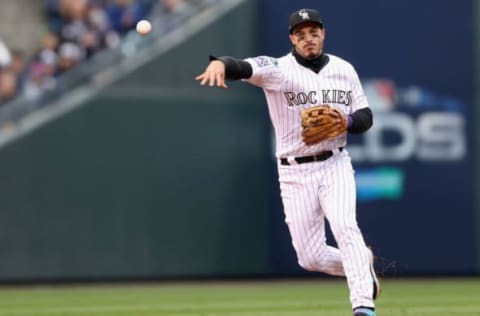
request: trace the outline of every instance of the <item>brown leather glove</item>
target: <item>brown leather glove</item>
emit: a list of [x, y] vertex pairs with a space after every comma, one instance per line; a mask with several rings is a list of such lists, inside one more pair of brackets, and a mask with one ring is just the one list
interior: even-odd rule
[[347, 120], [345, 115], [338, 110], [326, 104], [305, 109], [301, 113], [302, 123], [303, 129], [302, 134], [303, 140], [306, 145], [313, 145], [328, 139], [332, 139], [337, 137], [347, 131]]

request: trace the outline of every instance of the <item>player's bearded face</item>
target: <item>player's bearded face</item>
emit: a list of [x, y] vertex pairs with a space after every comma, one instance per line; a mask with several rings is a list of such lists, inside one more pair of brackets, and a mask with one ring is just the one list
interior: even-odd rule
[[322, 52], [323, 48], [323, 44], [325, 36], [325, 29], [320, 28], [319, 26], [313, 23], [305, 23], [295, 28], [290, 36], [290, 40], [295, 47], [295, 49], [302, 57], [307, 58], [313, 58], [319, 56]]

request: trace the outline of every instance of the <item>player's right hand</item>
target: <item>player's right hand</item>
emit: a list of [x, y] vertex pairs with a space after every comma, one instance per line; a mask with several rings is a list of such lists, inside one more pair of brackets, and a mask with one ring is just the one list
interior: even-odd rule
[[217, 87], [224, 88], [228, 88], [225, 82], [225, 65], [222, 61], [218, 60], [212, 60], [209, 64], [204, 72], [195, 78], [195, 80], [199, 80], [202, 86], [208, 83], [208, 85], [212, 87], [216, 85]]

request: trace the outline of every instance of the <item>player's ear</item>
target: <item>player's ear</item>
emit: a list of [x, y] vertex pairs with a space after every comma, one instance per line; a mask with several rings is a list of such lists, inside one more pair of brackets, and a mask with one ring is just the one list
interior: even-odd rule
[[295, 46], [295, 37], [293, 35], [289, 35], [289, 38], [293, 46]]

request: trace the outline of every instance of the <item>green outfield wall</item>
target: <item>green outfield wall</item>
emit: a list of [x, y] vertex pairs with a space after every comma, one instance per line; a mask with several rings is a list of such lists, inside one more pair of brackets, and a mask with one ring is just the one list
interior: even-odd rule
[[[0, 153], [0, 190], [2, 197], [0, 217], [0, 281], [21, 280], [198, 277], [217, 275], [244, 275], [261, 274], [267, 271], [267, 233], [266, 228], [268, 201], [265, 166], [270, 160], [269, 129], [266, 110], [258, 91], [245, 85], [238, 85], [232, 93], [199, 87], [193, 79], [206, 65], [212, 46], [229, 54], [244, 55], [254, 50], [255, 6], [252, 1], [243, 5], [195, 37], [119, 81], [86, 104], [2, 149]], [[227, 31], [232, 37], [231, 42], [224, 42]]]

